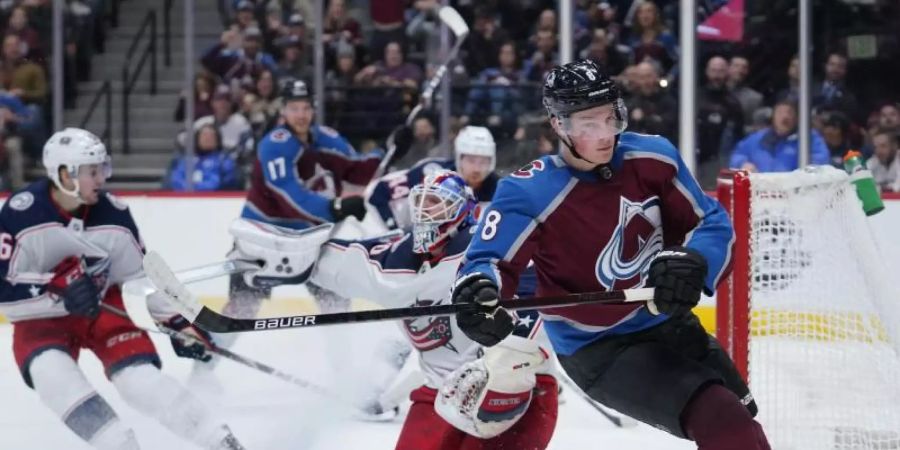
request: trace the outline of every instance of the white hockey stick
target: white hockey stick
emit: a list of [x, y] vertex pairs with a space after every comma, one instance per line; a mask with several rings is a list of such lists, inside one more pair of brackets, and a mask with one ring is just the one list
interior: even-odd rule
[[[441, 6], [438, 11], [438, 17], [451, 31], [455, 37], [455, 43], [443, 62], [426, 84], [419, 102], [408, 115], [405, 122], [406, 126], [410, 126], [423, 108], [430, 107], [431, 100], [435, 90], [440, 83], [447, 70], [447, 66], [452, 62], [469, 32], [469, 27], [455, 9], [449, 6]], [[388, 165], [396, 150], [393, 139], [395, 135], [391, 134], [387, 141], [387, 151], [372, 178], [377, 179], [384, 175]]]

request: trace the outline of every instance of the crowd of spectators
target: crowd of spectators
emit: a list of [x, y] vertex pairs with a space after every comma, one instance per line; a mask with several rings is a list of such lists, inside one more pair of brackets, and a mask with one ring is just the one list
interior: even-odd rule
[[[49, 135], [48, 126], [51, 121], [49, 78], [52, 30], [52, 0], [0, 0], [0, 34], [2, 41], [0, 48], [0, 174], [0, 188], [13, 189], [24, 186], [26, 169], [40, 161], [42, 145]], [[63, 78], [64, 82], [63, 100], [67, 108], [73, 107], [78, 94], [76, 82], [90, 80], [90, 60], [95, 53], [102, 52], [104, 48], [110, 0], [66, 0], [63, 16], [64, 60]]]
[[[415, 106], [423, 84], [436, 70], [441, 54], [440, 24], [430, 12], [438, 0], [328, 0], [323, 25], [325, 60], [325, 122], [337, 129], [363, 151], [375, 146]], [[222, 0], [227, 8], [220, 40], [203, 53], [194, 92], [194, 129], [179, 136], [180, 144], [191, 134], [197, 143], [203, 127], [212, 126], [218, 131], [216, 148], [205, 150], [226, 155], [237, 163], [220, 169], [237, 171], [234, 177], [221, 176], [216, 168], [215, 178], [240, 185], [254, 156], [254, 144], [279, 121], [278, 86], [287, 79], [299, 78], [312, 82], [314, 39], [313, 1], [305, 0]], [[540, 106], [540, 86], [546, 72], [558, 62], [558, 20], [555, 2], [547, 0], [520, 1], [490, 0], [451, 2], [469, 23], [471, 31], [448, 75], [453, 84], [448, 135], [468, 124], [489, 127], [499, 144], [501, 166], [507, 160], [511, 167], [554, 148], [556, 140]], [[799, 66], [796, 56], [769, 59], [748, 53], [747, 42], [701, 45], [697, 101], [697, 176], [704, 188], [711, 189], [721, 168], [773, 171], [791, 170], [796, 167]], [[604, 65], [620, 85], [629, 109], [629, 130], [665, 136], [677, 144], [679, 129], [677, 87], [679, 81], [678, 2], [673, 0], [576, 0], [573, 23], [575, 54]], [[862, 98], [846, 81], [854, 63], [837, 43], [814, 66], [812, 163], [840, 165], [847, 149], [861, 149], [880, 180], [897, 176], [895, 157], [900, 118], [895, 98]], [[441, 130], [435, 116], [425, 115], [414, 122], [414, 147], [403, 162], [412, 163], [418, 157], [447, 155], [450, 149], [440, 145]], [[173, 161], [169, 186], [178, 186], [174, 179], [184, 158], [179, 154]], [[175, 112], [175, 120], [184, 120], [184, 97]], [[895, 180], [878, 183], [886, 190], [900, 187]], [[445, 101], [438, 92], [436, 103]]]

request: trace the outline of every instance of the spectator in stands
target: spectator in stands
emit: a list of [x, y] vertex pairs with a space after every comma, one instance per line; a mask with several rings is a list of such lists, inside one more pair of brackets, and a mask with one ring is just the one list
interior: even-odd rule
[[405, 87], [416, 91], [422, 79], [422, 71], [418, 66], [404, 61], [404, 56], [399, 42], [390, 42], [384, 48], [384, 56], [382, 60], [368, 66], [359, 72], [356, 77], [356, 83], [378, 86]]
[[795, 101], [795, 102], [799, 101], [799, 59], [797, 56], [793, 56], [789, 64], [787, 71], [787, 81], [788, 85], [777, 93], [775, 97], [775, 101], [788, 100]]
[[235, 19], [234, 23], [239, 31], [244, 32], [249, 28], [258, 28], [255, 16], [255, 6], [253, 2], [248, 0], [240, 0], [236, 5]]
[[[194, 115], [193, 120], [212, 114], [212, 109], [211, 102], [213, 91], [215, 87], [215, 80], [207, 73], [202, 71], [196, 75], [194, 81]], [[174, 116], [174, 120], [179, 122], [184, 120], [186, 105], [186, 92], [182, 91], [180, 96], [178, 102]]]
[[878, 128], [881, 130], [892, 133], [896, 136], [900, 137], [900, 105], [893, 103], [886, 103], [879, 109], [878, 120]]
[[666, 29], [660, 15], [659, 9], [654, 2], [647, 0], [638, 0], [642, 1], [637, 8], [635, 21], [630, 34], [628, 45], [632, 50], [634, 62], [641, 62], [648, 58], [658, 62], [666, 72], [670, 71], [677, 61], [678, 56], [677, 41]]
[[209, 49], [202, 57], [201, 62], [205, 68], [225, 81], [230, 82], [234, 79], [240, 79], [247, 75], [256, 76], [264, 69], [277, 70], [276, 64], [272, 56], [261, 51], [261, 33], [258, 28], [252, 27], [247, 29], [242, 33], [234, 28], [224, 31], [218, 44]]
[[303, 42], [295, 35], [282, 36], [277, 40], [277, 44], [280, 50], [281, 57], [277, 63], [275, 74], [279, 78], [311, 79], [313, 68], [310, 62], [309, 56], [304, 50]]
[[614, 74], [618, 74], [622, 72], [627, 65], [627, 55], [620, 52], [616, 46], [612, 45], [608, 37], [608, 32], [602, 28], [597, 28], [593, 30], [591, 41], [589, 44], [580, 54], [581, 59], [590, 59], [602, 67], [607, 68], [607, 73]]
[[413, 134], [414, 138], [412, 146], [410, 147], [409, 154], [405, 160], [415, 162], [430, 157], [437, 157], [441, 156], [439, 152], [436, 129], [431, 119], [427, 115], [423, 115], [414, 120], [413, 125]]
[[354, 85], [354, 80], [357, 73], [355, 50], [348, 44], [338, 45], [337, 56], [337, 60], [335, 68], [328, 71], [325, 75], [326, 94], [328, 101], [336, 107], [342, 107], [349, 97], [347, 89]]
[[8, 35], [3, 39], [2, 56], [0, 72], [3, 88], [19, 98], [26, 104], [37, 105], [43, 105], [47, 99], [48, 90], [46, 76], [43, 68], [25, 58], [22, 50], [21, 41], [17, 35]]
[[373, 29], [369, 47], [369, 51], [371, 55], [383, 55], [388, 44], [393, 43], [398, 43], [402, 47], [405, 41], [404, 16], [405, 0], [380, 0], [369, 2]]
[[762, 94], [746, 85], [746, 79], [750, 69], [749, 61], [746, 57], [739, 55], [731, 56], [728, 69], [728, 78], [727, 85], [730, 92], [740, 103], [745, 121], [745, 132], [750, 132], [749, 128], [751, 124], [749, 119], [753, 117], [755, 111], [762, 106], [763, 98]]
[[248, 110], [244, 115], [249, 121], [253, 130], [255, 141], [258, 142], [278, 121], [282, 104], [281, 100], [278, 96], [278, 91], [276, 88], [276, 80], [274, 74], [270, 71], [263, 71], [256, 80], [253, 98]]
[[0, 142], [4, 151], [9, 177], [7, 185], [18, 187], [24, 185], [24, 178], [25, 168], [28, 162], [35, 162], [41, 159], [42, 146], [48, 137], [45, 124], [39, 108], [25, 105], [17, 96], [0, 91]]
[[29, 24], [27, 10], [23, 7], [19, 6], [12, 9], [9, 19], [8, 26], [5, 33], [19, 36], [22, 48], [22, 53], [27, 58], [39, 64], [43, 64], [45, 56], [41, 39], [39, 33]]
[[[241, 188], [238, 182], [238, 171], [235, 161], [222, 150], [221, 137], [214, 125], [203, 125], [194, 132], [195, 146], [195, 155], [191, 158], [193, 162], [193, 171], [190, 177], [195, 191], [237, 190]], [[182, 155], [175, 158], [170, 165], [170, 170], [165, 184], [167, 188], [177, 191], [186, 191], [188, 186], [188, 155]]]
[[212, 100], [212, 115], [206, 116], [199, 119], [194, 123], [194, 130], [209, 124], [215, 125], [221, 136], [221, 146], [224, 150], [242, 152], [252, 148], [252, 129], [248, 120], [242, 115], [235, 112], [231, 90], [225, 85], [219, 85], [213, 95]]
[[481, 5], [475, 9], [475, 16], [472, 31], [464, 44], [467, 48], [466, 57], [466, 67], [470, 74], [478, 74], [489, 67], [497, 67], [498, 61], [497, 56], [500, 50], [501, 45], [508, 41], [508, 33], [498, 24], [493, 12], [487, 5]]
[[504, 44], [500, 47], [498, 58], [499, 65], [485, 70], [481, 72], [475, 82], [475, 86], [471, 88], [465, 107], [464, 115], [460, 119], [463, 124], [475, 124], [489, 127], [494, 135], [505, 136], [511, 136], [518, 124], [518, 119], [525, 109], [523, 96], [517, 85], [526, 81], [525, 73], [518, 58], [515, 44], [511, 41]]
[[557, 41], [557, 35], [551, 30], [544, 29], [538, 30], [534, 38], [536, 48], [529, 61], [530, 67], [528, 74], [528, 79], [537, 82], [542, 82], [545, 76], [558, 62], [559, 58], [556, 51]]
[[821, 131], [825, 144], [828, 149], [830, 157], [830, 163], [837, 168], [843, 167], [843, 157], [851, 147], [849, 140], [850, 122], [846, 116], [838, 112], [834, 112], [829, 114], [825, 117]]
[[883, 191], [888, 192], [896, 192], [900, 191], [900, 158], [898, 158], [898, 136], [892, 132], [885, 130], [876, 130], [872, 136], [874, 148], [874, 155], [867, 160], [866, 166], [871, 171], [876, 182]]
[[832, 51], [828, 57], [825, 66], [825, 79], [812, 87], [812, 106], [817, 111], [840, 111], [853, 121], [860, 122], [860, 113], [856, 97], [849, 89], [845, 82], [848, 62], [846, 55]]
[[348, 16], [347, 13], [344, 0], [330, 0], [325, 16], [323, 31], [323, 42], [329, 51], [330, 60], [334, 60], [339, 42], [344, 42], [349, 44], [356, 49], [362, 45], [362, 33], [360, 24], [354, 19]]
[[635, 88], [631, 95], [626, 100], [629, 116], [628, 124], [631, 131], [649, 134], [657, 134], [665, 137], [673, 142], [677, 142], [678, 108], [674, 98], [661, 88], [658, 69], [653, 63], [646, 61], [635, 65]]
[[697, 164], [697, 177], [703, 189], [715, 189], [718, 171], [725, 163], [731, 150], [743, 135], [744, 121], [742, 110], [739, 102], [726, 88], [728, 64], [722, 56], [713, 56], [708, 60], [705, 71], [706, 83], [698, 90], [697, 109], [697, 132], [696, 136], [698, 149]]
[[[797, 124], [797, 105], [789, 100], [784, 100], [775, 105], [771, 127], [756, 132], [748, 136], [737, 144], [731, 156], [730, 163], [730, 168], [745, 170], [753, 172], [783, 172], [798, 169], [799, 141], [796, 128]], [[820, 165], [829, 163], [829, 152], [821, 136], [816, 130], [812, 130], [810, 156], [810, 163]]]

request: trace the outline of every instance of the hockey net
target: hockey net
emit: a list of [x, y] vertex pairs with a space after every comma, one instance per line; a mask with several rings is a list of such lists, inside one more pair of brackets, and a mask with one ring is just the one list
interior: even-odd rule
[[874, 237], [855, 191], [844, 172], [827, 166], [778, 174], [737, 174], [720, 180], [718, 196], [734, 220], [736, 238], [733, 275], [719, 287], [717, 297], [717, 335], [749, 383], [760, 409], [758, 419], [763, 425], [774, 449], [818, 450], [827, 449], [900, 449], [900, 299], [890, 274], [879, 253], [877, 238], [891, 240], [891, 236]]

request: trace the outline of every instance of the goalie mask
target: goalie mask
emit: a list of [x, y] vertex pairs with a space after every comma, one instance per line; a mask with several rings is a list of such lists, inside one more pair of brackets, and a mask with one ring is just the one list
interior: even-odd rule
[[474, 223], [473, 212], [477, 204], [472, 191], [458, 174], [452, 171], [442, 170], [428, 175], [422, 183], [412, 188], [409, 198], [413, 227], [413, 250], [417, 253], [432, 253], [455, 235], [460, 227], [465, 224], [470, 225]]

